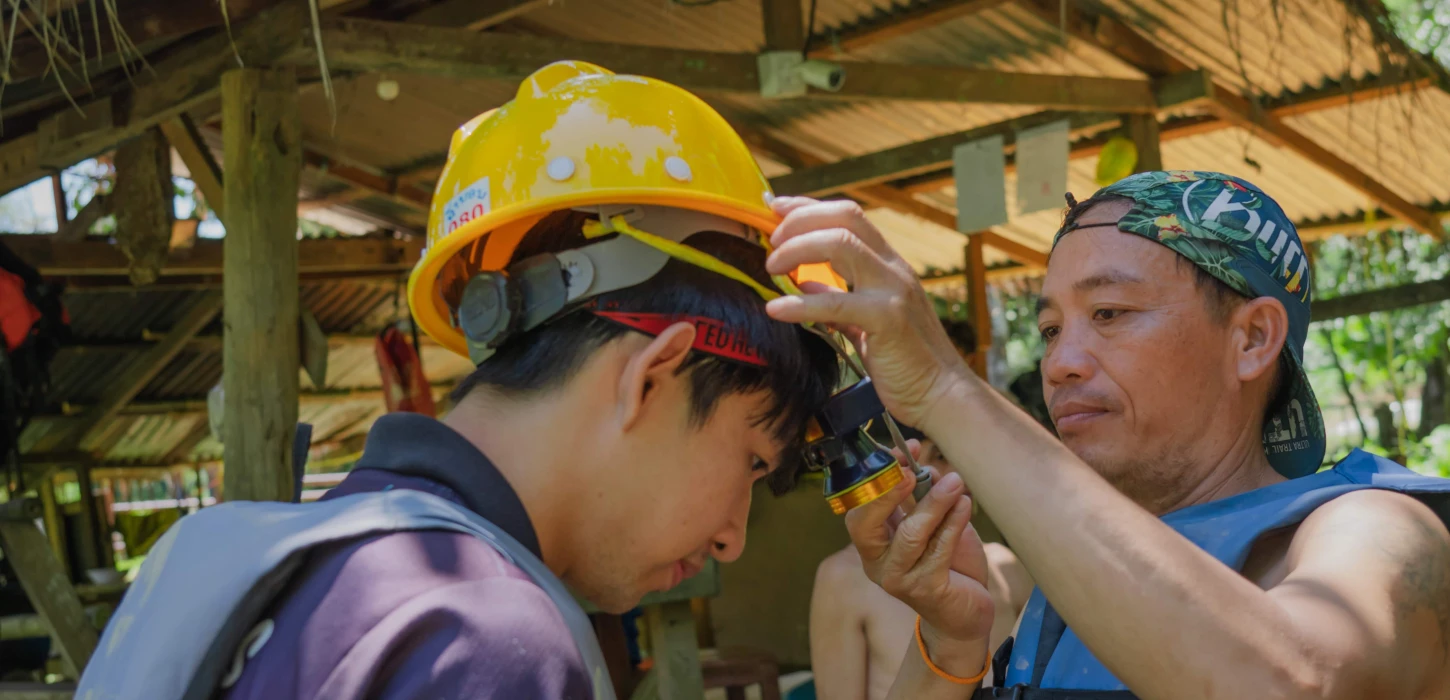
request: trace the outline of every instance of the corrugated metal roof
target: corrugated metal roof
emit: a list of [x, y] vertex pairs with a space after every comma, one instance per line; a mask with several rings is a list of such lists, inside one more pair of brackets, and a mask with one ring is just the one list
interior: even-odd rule
[[97, 293], [80, 290], [66, 293], [65, 305], [70, 314], [72, 331], [77, 338], [83, 340], [108, 339], [140, 339], [145, 331], [166, 331], [185, 314], [196, 293], [190, 290], [167, 289], [163, 287], [121, 292], [111, 291]]
[[[1367, 101], [1354, 102], [1339, 108], [1323, 110], [1288, 118], [1287, 122], [1362, 170], [1373, 174], [1379, 181], [1410, 201], [1423, 205], [1450, 202], [1450, 95], [1434, 88]], [[1331, 212], [1306, 211], [1304, 216], [1318, 218]]]
[[1185, 0], [1093, 0], [1111, 14], [1147, 32], [1155, 42], [1193, 64], [1211, 70], [1220, 81], [1242, 91], [1274, 95], [1322, 86], [1328, 81], [1348, 76], [1357, 79], [1383, 72], [1373, 46], [1369, 23], [1349, 12], [1345, 4], [1336, 0], [1230, 0], [1208, 3]]

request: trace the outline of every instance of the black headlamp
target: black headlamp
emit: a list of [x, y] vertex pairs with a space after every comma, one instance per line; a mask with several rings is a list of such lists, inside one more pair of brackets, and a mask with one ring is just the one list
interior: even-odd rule
[[[832, 396], [821, 411], [814, 416], [808, 432], [806, 459], [810, 468], [821, 470], [825, 473], [825, 496], [833, 512], [840, 515], [873, 501], [891, 491], [902, 479], [899, 461], [891, 452], [871, 438], [867, 431], [874, 420], [892, 422], [868, 377]], [[928, 474], [923, 470], [917, 473], [918, 484], [929, 483]], [[894, 438], [909, 430], [896, 431], [893, 424]], [[899, 448], [904, 451], [906, 446], [900, 443]]]

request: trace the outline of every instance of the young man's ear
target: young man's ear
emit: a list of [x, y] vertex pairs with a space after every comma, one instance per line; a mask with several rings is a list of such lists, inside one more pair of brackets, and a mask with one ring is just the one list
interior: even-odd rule
[[1244, 303], [1234, 314], [1233, 322], [1237, 330], [1234, 335], [1234, 351], [1237, 363], [1236, 370], [1240, 380], [1246, 383], [1271, 377], [1279, 356], [1287, 340], [1288, 326], [1287, 312], [1281, 302], [1270, 297], [1260, 297]]
[[696, 335], [696, 330], [693, 324], [686, 322], [678, 322], [668, 327], [629, 359], [620, 378], [620, 409], [622, 426], [627, 430], [649, 411], [662, 383], [676, 380], [676, 372], [689, 355]]

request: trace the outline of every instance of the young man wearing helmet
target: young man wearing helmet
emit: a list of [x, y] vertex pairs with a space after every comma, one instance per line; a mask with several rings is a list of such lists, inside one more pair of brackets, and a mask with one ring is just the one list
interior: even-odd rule
[[[229, 698], [608, 698], [613, 695], [587, 622], [565, 587], [607, 611], [624, 612], [648, 592], [672, 588], [714, 558], [727, 562], [740, 556], [754, 482], [788, 483], [799, 467], [806, 420], [827, 398], [840, 372], [833, 349], [802, 327], [767, 318], [763, 303], [796, 283], [765, 274], [762, 232], [774, 228], [768, 186], [739, 137], [703, 102], [674, 86], [575, 62], [544, 67], [523, 83], [514, 101], [463, 126], [455, 136], [430, 215], [428, 250], [409, 281], [410, 304], [423, 331], [479, 364], [455, 391], [456, 406], [442, 422], [414, 414], [389, 414], [374, 426], [363, 455], [347, 479], [318, 504], [226, 504], [184, 519], [161, 544], [114, 619], [78, 694], [84, 697], [201, 697], [219, 686]], [[246, 593], [229, 603], [210, 591], [230, 587]]]

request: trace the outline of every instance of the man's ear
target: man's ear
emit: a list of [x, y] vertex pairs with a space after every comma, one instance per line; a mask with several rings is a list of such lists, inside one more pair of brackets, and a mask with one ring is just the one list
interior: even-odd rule
[[1260, 297], [1242, 304], [1231, 320], [1235, 328], [1233, 350], [1235, 354], [1237, 375], [1240, 381], [1248, 383], [1264, 378], [1270, 377], [1287, 340], [1288, 326], [1287, 312], [1281, 302], [1270, 297]]
[[620, 378], [620, 411], [622, 427], [627, 430], [639, 420], [651, 407], [662, 383], [674, 380], [676, 372], [689, 355], [696, 335], [695, 326], [688, 322], [678, 322], [668, 327], [629, 359]]

